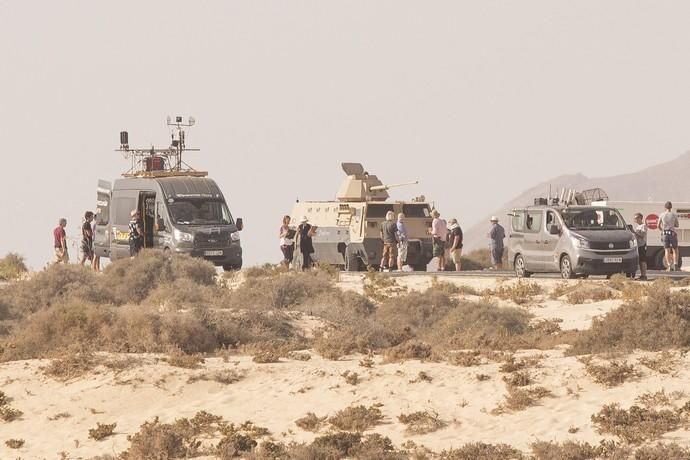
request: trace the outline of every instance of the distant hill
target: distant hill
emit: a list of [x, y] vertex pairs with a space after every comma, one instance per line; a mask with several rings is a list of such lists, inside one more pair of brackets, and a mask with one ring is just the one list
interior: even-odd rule
[[690, 151], [673, 160], [634, 173], [608, 177], [596, 178], [590, 178], [581, 174], [563, 175], [539, 184], [525, 191], [498, 209], [487, 215], [479, 222], [465, 231], [464, 245], [466, 250], [473, 250], [487, 246], [486, 234], [490, 217], [494, 214], [501, 219], [501, 223], [505, 225], [507, 221], [507, 214], [512, 208], [532, 204], [535, 197], [544, 197], [548, 192], [550, 186], [554, 193], [563, 188], [571, 188], [579, 191], [590, 188], [599, 187], [605, 190], [611, 200], [626, 201], [664, 201], [668, 200], [685, 201], [690, 201], [690, 188], [688, 184], [690, 176]]

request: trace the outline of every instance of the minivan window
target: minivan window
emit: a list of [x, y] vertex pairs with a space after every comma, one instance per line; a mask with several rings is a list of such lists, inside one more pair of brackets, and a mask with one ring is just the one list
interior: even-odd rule
[[534, 233], [539, 232], [542, 224], [543, 211], [528, 211], [525, 223], [525, 227], [526, 231]]
[[525, 216], [525, 211], [514, 211], [512, 219], [512, 230], [518, 232], [524, 232]]
[[561, 211], [561, 215], [565, 224], [569, 229], [576, 230], [613, 230], [618, 229], [622, 230], [626, 229], [625, 223], [618, 211], [612, 208], [593, 208], [569, 208]]
[[224, 201], [218, 200], [178, 198], [178, 199], [168, 201], [168, 206], [172, 220], [177, 224], [198, 225], [225, 225], [234, 223], [232, 217]]

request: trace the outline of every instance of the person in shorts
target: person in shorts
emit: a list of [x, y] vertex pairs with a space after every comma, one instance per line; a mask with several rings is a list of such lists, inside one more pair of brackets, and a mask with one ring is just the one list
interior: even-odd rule
[[129, 223], [129, 239], [130, 257], [135, 257], [140, 252], [143, 247], [143, 238], [144, 234], [143, 227], [143, 222], [137, 209], [131, 211], [131, 219]]
[[640, 213], [635, 213], [634, 218], [633, 231], [637, 241], [639, 261], [640, 275], [639, 280], [643, 281], [647, 280], [646, 272], [647, 272], [646, 252], [647, 246], [647, 227], [643, 219], [643, 215]]
[[66, 235], [65, 228], [67, 224], [67, 220], [64, 218], [60, 218], [58, 225], [53, 231], [54, 241], [54, 254], [55, 258], [54, 261], [56, 264], [61, 263], [65, 264], [69, 263], [69, 256], [67, 248]]
[[488, 235], [490, 242], [489, 248], [490, 247], [492, 263], [493, 264], [492, 269], [497, 270], [502, 270], [503, 266], [502, 259], [503, 259], [505, 232], [504, 228], [500, 225], [498, 217], [492, 216], [490, 220], [491, 226]]
[[285, 215], [282, 220], [282, 224], [279, 231], [280, 245], [281, 251], [283, 255], [283, 264], [287, 267], [289, 267], [293, 260], [294, 254], [294, 241], [296, 230], [290, 226], [291, 217], [289, 215]]
[[659, 228], [662, 234], [662, 240], [665, 252], [665, 259], [668, 271], [675, 271], [678, 266], [679, 257], [678, 248], [678, 238], [676, 229], [679, 227], [678, 215], [672, 211], [672, 203], [668, 200], [665, 204], [666, 211], [659, 216]]
[[86, 211], [84, 217], [84, 222], [81, 230], [82, 234], [81, 245], [81, 249], [82, 255], [80, 261], [80, 265], [84, 266], [86, 260], [93, 261], [93, 231], [91, 223], [93, 219], [93, 212], [89, 211]]
[[391, 270], [396, 262], [396, 256], [398, 240], [397, 231], [397, 225], [395, 221], [395, 215], [392, 210], [386, 213], [385, 219], [380, 228], [380, 235], [383, 243], [382, 260], [381, 258], [380, 269], [383, 271]]
[[430, 231], [433, 239], [433, 257], [438, 257], [438, 263], [437, 270], [441, 271], [445, 270], [446, 256], [445, 257], [447, 236], [448, 230], [446, 221], [440, 218], [440, 213], [434, 209], [431, 214], [433, 218]]
[[403, 213], [399, 213], [396, 225], [398, 238], [397, 249], [398, 250], [397, 265], [398, 270], [402, 270], [407, 261], [408, 245], [408, 238], [407, 233], [406, 226], [404, 222], [405, 216]]
[[450, 256], [456, 271], [461, 271], [461, 259], [463, 243], [463, 233], [461, 228], [458, 223], [456, 218], [452, 218], [449, 220], [448, 233], [448, 244]]

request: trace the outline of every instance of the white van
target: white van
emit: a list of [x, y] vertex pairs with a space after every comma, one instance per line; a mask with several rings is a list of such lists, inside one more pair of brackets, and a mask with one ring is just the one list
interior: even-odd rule
[[[617, 209], [628, 223], [633, 223], [635, 213], [641, 213], [648, 228], [647, 247], [647, 261], [649, 269], [655, 269], [662, 270], [666, 268], [661, 232], [658, 227], [659, 217], [665, 210], [664, 206], [665, 202], [633, 201], [607, 201], [594, 202], [593, 205], [613, 207]], [[690, 202], [672, 202], [674, 212], [678, 215], [679, 225], [678, 232], [679, 256], [679, 265], [682, 265], [682, 257], [690, 257]]]

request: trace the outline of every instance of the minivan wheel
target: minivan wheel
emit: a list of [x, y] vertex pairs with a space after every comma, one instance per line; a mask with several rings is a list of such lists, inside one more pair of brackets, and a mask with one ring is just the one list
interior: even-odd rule
[[518, 255], [514, 262], [515, 273], [518, 278], [529, 278], [532, 274], [525, 269], [525, 263], [524, 259], [522, 255]]
[[575, 277], [572, 266], [571, 260], [568, 255], [564, 255], [561, 259], [560, 264], [560, 269], [561, 275], [563, 279], [571, 279]]

